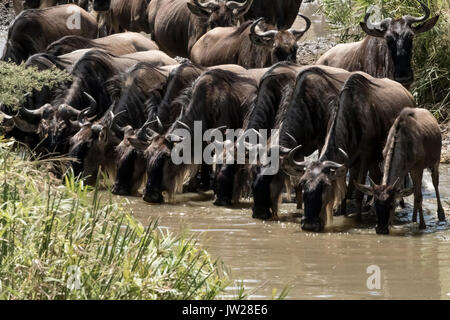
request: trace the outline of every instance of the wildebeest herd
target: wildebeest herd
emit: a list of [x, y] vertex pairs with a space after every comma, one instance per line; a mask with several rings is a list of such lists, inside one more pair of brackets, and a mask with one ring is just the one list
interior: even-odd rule
[[[37, 67], [40, 71], [54, 67], [67, 70], [73, 79], [54, 88], [28, 93], [18, 113], [9, 113], [9, 106], [2, 106], [2, 127], [6, 135], [24, 143], [43, 154], [69, 154], [73, 159], [72, 170], [93, 185], [100, 169], [114, 179], [113, 193], [120, 195], [136, 195], [144, 184], [143, 199], [151, 203], [161, 203], [178, 192], [214, 190], [216, 206], [230, 206], [249, 196], [253, 197], [253, 217], [259, 219], [275, 219], [283, 193], [288, 197], [294, 192], [298, 208], [304, 207], [303, 230], [321, 231], [331, 223], [333, 215], [348, 214], [346, 202], [355, 200], [357, 219], [365, 208], [373, 205], [377, 214], [377, 233], [386, 234], [397, 204], [403, 204], [402, 198], [414, 193], [414, 223], [419, 210], [421, 229], [426, 227], [423, 216], [421, 184], [424, 169], [430, 169], [436, 193], [439, 221], [446, 221], [439, 194], [439, 167], [442, 139], [438, 123], [428, 111], [417, 107], [409, 88], [413, 82], [412, 57], [414, 36], [432, 29], [439, 17], [431, 17], [430, 9], [421, 1], [417, 0], [424, 13], [422, 17], [388, 18], [377, 24], [370, 23], [370, 11], [360, 25], [367, 35], [361, 42], [338, 45], [327, 52], [313, 65], [296, 65], [299, 42], [312, 24], [308, 17], [299, 15], [305, 26], [301, 29], [292, 28], [303, 0], [234, 0], [96, 0], [62, 4], [70, 1], [26, 1], [23, 10], [10, 26], [2, 60]], [[276, 175], [263, 175], [263, 164], [188, 165], [172, 163], [171, 152], [183, 139], [175, 133], [178, 128], [193, 131], [195, 122], [202, 124], [202, 130], [243, 129], [253, 131], [277, 129], [277, 143], [270, 144], [270, 152], [278, 151], [281, 170]], [[77, 9], [80, 28], [69, 28], [66, 22]], [[304, 161], [317, 149], [320, 154], [316, 161]], [[239, 137], [232, 141], [213, 141], [217, 143], [239, 144]], [[188, 58], [189, 62], [177, 63], [176, 56]], [[247, 151], [261, 146], [246, 144]]]

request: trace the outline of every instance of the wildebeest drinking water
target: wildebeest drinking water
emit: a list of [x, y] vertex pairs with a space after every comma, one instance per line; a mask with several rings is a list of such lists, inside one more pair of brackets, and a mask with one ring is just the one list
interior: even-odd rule
[[[413, 97], [400, 83], [387, 79], [377, 79], [361, 72], [356, 72], [348, 78], [336, 102], [336, 108], [331, 125], [325, 140], [325, 144], [317, 161], [298, 162], [294, 158], [301, 145], [290, 152], [289, 159], [294, 169], [305, 172], [301, 180], [304, 191], [305, 217], [302, 222], [302, 229], [309, 231], [321, 231], [328, 223], [332, 221], [333, 211], [343, 201], [352, 192], [346, 192], [346, 184], [345, 180], [348, 168], [350, 172], [350, 181], [356, 180], [359, 184], [365, 180], [369, 169], [376, 182], [381, 179], [379, 164], [382, 160], [382, 149], [390, 129], [396, 118], [405, 107], [416, 107]], [[362, 202], [363, 196], [361, 192], [357, 192], [357, 219], [361, 219]]]
[[414, 205], [413, 222], [417, 222], [417, 211], [419, 211], [421, 229], [426, 228], [422, 205], [422, 183], [423, 171], [427, 168], [431, 170], [432, 182], [436, 193], [437, 203], [437, 210], [439, 221], [445, 221], [445, 214], [441, 202], [439, 190], [439, 167], [442, 144], [442, 136], [437, 120], [428, 110], [406, 108], [400, 114], [392, 126], [383, 152], [384, 158], [384, 173], [380, 186], [371, 181], [370, 187], [356, 183], [356, 187], [363, 192], [375, 198], [374, 203], [378, 219], [376, 230], [377, 234], [387, 234], [390, 221], [395, 210], [396, 199], [411, 194], [410, 190], [405, 190], [402, 183], [409, 172], [413, 181]]

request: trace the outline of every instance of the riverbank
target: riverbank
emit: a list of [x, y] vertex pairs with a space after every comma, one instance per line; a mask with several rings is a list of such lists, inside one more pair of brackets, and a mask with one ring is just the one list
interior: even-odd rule
[[127, 300], [198, 299], [205, 300], [218, 298], [231, 283], [223, 266], [219, 261], [215, 261], [186, 232], [175, 235], [160, 228], [156, 219], [147, 221], [146, 227], [137, 222], [123, 200], [113, 202], [110, 194], [100, 194], [97, 188], [91, 188], [70, 176], [66, 177], [64, 184], [50, 172], [53, 166], [63, 163], [64, 159], [36, 160], [26, 149], [17, 148], [13, 141], [0, 140], [0, 192], [1, 196], [0, 215], [0, 300], [56, 300], [68, 299], [107, 300], [114, 299]]

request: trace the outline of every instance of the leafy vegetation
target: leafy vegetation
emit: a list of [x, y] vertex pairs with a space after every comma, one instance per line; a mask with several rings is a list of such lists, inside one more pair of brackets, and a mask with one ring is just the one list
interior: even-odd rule
[[[194, 240], [185, 236], [176, 236], [160, 231], [156, 222], [145, 228], [134, 220], [124, 207], [113, 202], [109, 193], [102, 194], [69, 175], [63, 186], [50, 172], [49, 167], [55, 164], [55, 159], [35, 160], [23, 147], [19, 152], [12, 147], [14, 143], [1, 140], [0, 148], [0, 299], [214, 299], [230, 284], [222, 266], [212, 260], [204, 250], [200, 249]], [[245, 297], [243, 290], [238, 296]]]
[[[420, 105], [431, 109], [440, 120], [445, 120], [449, 117], [450, 107], [450, 2], [446, 0], [423, 0], [429, 7], [433, 16], [439, 14], [440, 18], [437, 24], [431, 31], [418, 35], [415, 40], [413, 61], [416, 81], [412, 89], [417, 101]], [[322, 11], [326, 16], [332, 30], [340, 42], [356, 41], [362, 39], [365, 35], [359, 26], [359, 22], [363, 20], [366, 10], [372, 5], [378, 8], [375, 12], [379, 12], [378, 20], [388, 17], [398, 18], [406, 14], [420, 16], [424, 14], [417, 0], [322, 0]]]
[[36, 67], [25, 67], [25, 64], [18, 65], [8, 62], [0, 62], [0, 104], [1, 104], [11, 107], [13, 110], [19, 106], [23, 101], [24, 95], [34, 90], [39, 91], [45, 87], [52, 88], [60, 83], [71, 80], [71, 76], [65, 71], [56, 68], [40, 71], [38, 71]]

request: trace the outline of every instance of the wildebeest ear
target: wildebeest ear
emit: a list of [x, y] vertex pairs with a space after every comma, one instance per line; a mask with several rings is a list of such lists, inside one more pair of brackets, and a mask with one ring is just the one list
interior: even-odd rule
[[372, 29], [368, 28], [367, 24], [364, 22], [360, 22], [360, 25], [364, 32], [370, 36], [377, 37], [384, 37], [385, 33], [385, 31], [377, 29], [376, 28]]
[[437, 22], [439, 18], [439, 15], [436, 16], [417, 26], [411, 28], [413, 29], [415, 34], [418, 34], [426, 32], [433, 28]]
[[251, 41], [257, 45], [272, 47], [274, 42], [274, 38], [270, 37], [262, 37], [252, 34], [248, 35], [250, 36]]
[[346, 166], [342, 165], [341, 167], [337, 168], [331, 168], [330, 170], [331, 174], [331, 178], [338, 178], [346, 176], [348, 170]]
[[356, 189], [367, 195], [372, 196], [373, 196], [374, 192], [373, 193], [373, 188], [370, 186], [360, 184], [355, 181], [353, 181], [354, 184]]
[[208, 11], [204, 10], [197, 6], [193, 4], [188, 2], [187, 5], [189, 9], [194, 15], [199, 16], [208, 16], [211, 14]]

